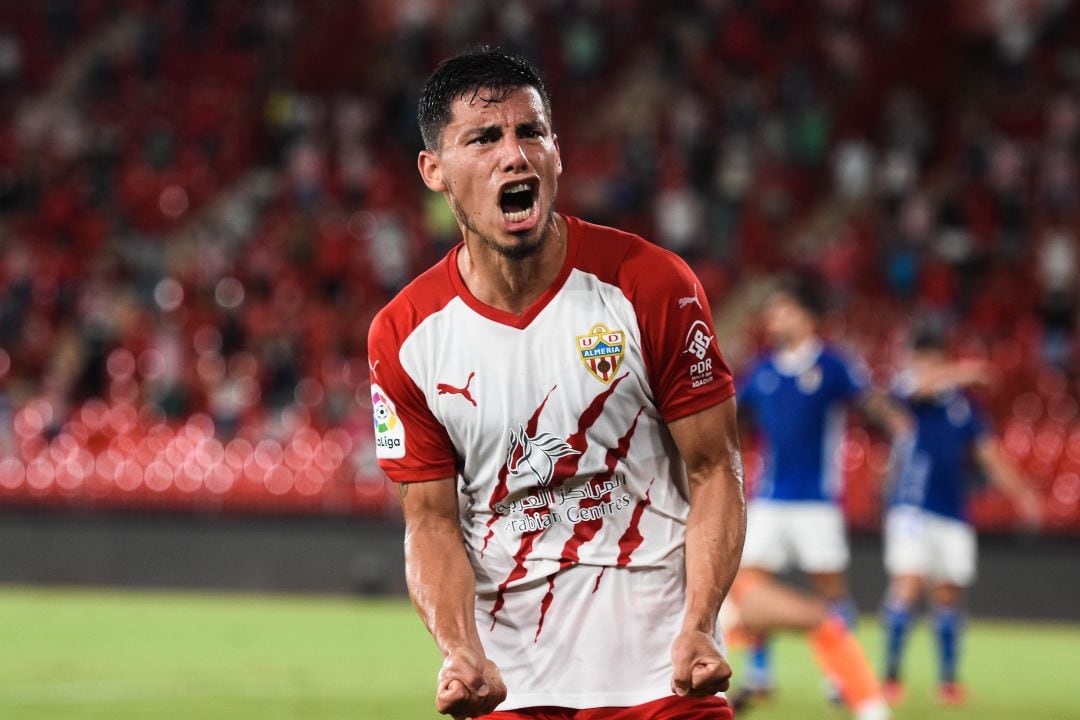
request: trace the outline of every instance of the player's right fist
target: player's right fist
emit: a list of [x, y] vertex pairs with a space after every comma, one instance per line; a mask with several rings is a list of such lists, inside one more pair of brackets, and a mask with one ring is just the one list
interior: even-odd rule
[[506, 697], [506, 688], [496, 665], [480, 653], [467, 649], [458, 649], [450, 652], [445, 658], [438, 677], [435, 705], [439, 713], [452, 716], [456, 720], [463, 720], [491, 713]]

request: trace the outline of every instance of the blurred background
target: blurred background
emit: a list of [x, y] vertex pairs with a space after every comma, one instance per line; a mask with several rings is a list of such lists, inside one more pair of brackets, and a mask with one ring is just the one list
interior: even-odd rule
[[[717, 315], [718, 340], [735, 371], [739, 371], [763, 340], [755, 321], [763, 294], [783, 271], [814, 271], [827, 289], [826, 336], [864, 356], [882, 387], [895, 375], [913, 319], [942, 329], [955, 355], [988, 360], [996, 380], [981, 396], [1009, 455], [1044, 499], [1044, 526], [1019, 536], [1012, 506], [992, 488], [977, 491], [973, 517], [983, 535], [982, 578], [970, 601], [977, 615], [1079, 619], [1080, 593], [1080, 345], [1077, 341], [1080, 198], [1080, 7], [1068, 0], [536, 0], [369, 0], [31, 0], [0, 3], [0, 581], [17, 584], [219, 588], [400, 595], [404, 587], [396, 494], [374, 463], [365, 347], [368, 322], [385, 301], [458, 241], [458, 228], [443, 199], [424, 190], [414, 167], [420, 140], [414, 117], [418, 89], [437, 61], [472, 43], [489, 42], [527, 55], [546, 72], [565, 167], [558, 209], [639, 233], [687, 258], [702, 279]], [[847, 476], [845, 507], [856, 538], [853, 585], [863, 611], [874, 611], [884, 588], [879, 539], [882, 484], [891, 471], [888, 441], [854, 418], [837, 459]]]

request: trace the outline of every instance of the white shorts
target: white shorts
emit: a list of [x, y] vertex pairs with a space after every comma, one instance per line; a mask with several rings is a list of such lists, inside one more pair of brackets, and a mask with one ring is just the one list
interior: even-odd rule
[[794, 567], [808, 573], [832, 573], [845, 571], [849, 563], [850, 555], [842, 511], [838, 505], [829, 502], [779, 501], [756, 499], [747, 504], [747, 529], [742, 558], [742, 567], [763, 569], [772, 572], [783, 572]]
[[936, 514], [914, 506], [897, 506], [887, 513], [884, 532], [884, 564], [890, 576], [917, 575], [930, 580], [962, 587], [971, 586], [976, 574], [977, 543], [974, 528], [968, 523]]

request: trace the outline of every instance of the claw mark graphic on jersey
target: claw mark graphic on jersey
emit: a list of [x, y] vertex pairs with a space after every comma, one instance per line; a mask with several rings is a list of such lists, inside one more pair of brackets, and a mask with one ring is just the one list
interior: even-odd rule
[[470, 372], [466, 384], [462, 387], [458, 387], [445, 383], [438, 383], [436, 387], [439, 395], [443, 395], [452, 394], [461, 396], [475, 407], [477, 407], [477, 403], [470, 392], [469, 387], [475, 375], [475, 372]]
[[577, 347], [582, 360], [586, 367], [594, 377], [606, 384], [611, 381], [621, 364], [625, 348], [625, 333], [620, 330], [609, 330], [604, 324], [597, 324], [585, 335], [577, 336]]
[[[510, 471], [505, 463], [499, 468], [496, 486], [493, 491], [488, 504], [492, 511], [487, 523], [487, 530], [480, 553], [482, 559], [494, 532], [493, 526], [500, 516], [494, 511], [495, 506], [504, 500], [509, 493], [508, 479]], [[540, 416], [548, 400], [557, 387], [555, 384], [548, 392], [543, 400], [530, 417], [526, 426], [526, 434], [535, 434]]]
[[[596, 537], [603, 525], [605, 517], [629, 505], [629, 496], [625, 495], [617, 500], [607, 496], [598, 498], [588, 497], [582, 500], [578, 507], [578, 512], [582, 518], [588, 518], [574, 524], [574, 534], [566, 541], [560, 554], [559, 569], [548, 576], [548, 590], [541, 602], [540, 615], [534, 641], [538, 640], [542, 631], [546, 614], [554, 597], [555, 579], [557, 573], [578, 563], [580, 559], [580, 547]], [[620, 438], [615, 447], [608, 450], [605, 460], [605, 471], [588, 481], [601, 483], [612, 477], [619, 462], [625, 459], [629, 451], [630, 443], [638, 425], [639, 419], [645, 408], [641, 407], [626, 433]]]
[[620, 553], [617, 563], [618, 567], [624, 567], [629, 564], [632, 554], [643, 542], [644, 538], [639, 529], [640, 522], [645, 509], [651, 505], [651, 490], [655, 481], [655, 476], [650, 482], [644, 499], [640, 500], [635, 507], [628, 527], [618, 542]]
[[[602, 414], [606, 402], [629, 373], [620, 376], [605, 390], [595, 397], [580, 416], [577, 431], [566, 440], [570, 447], [581, 448], [579, 454], [560, 457], [556, 464], [551, 484], [552, 487], [561, 486], [565, 480], [576, 475], [581, 455], [588, 449], [587, 433]], [[496, 595], [490, 615], [492, 619], [491, 630], [496, 626], [499, 612], [505, 603], [505, 593], [511, 584], [527, 576], [525, 564], [537, 537], [543, 532], [543, 527], [536, 530], [523, 532], [517, 552], [513, 557], [514, 565], [509, 574], [497, 588]], [[542, 512], [545, 508], [536, 508], [534, 513]]]
[[703, 308], [697, 294], [697, 284], [695, 283], [693, 287], [693, 296], [682, 297], [678, 299], [678, 308], [683, 309], [692, 304], [696, 304], [698, 308], [703, 310]]
[[544, 432], [531, 436], [527, 433], [524, 425], [519, 425], [517, 431], [511, 430], [506, 459], [506, 466], [510, 476], [516, 478], [527, 477], [530, 472], [535, 482], [544, 487], [549, 485], [553, 476], [556, 461], [562, 457], [573, 454], [581, 454], [564, 440], [550, 433]]

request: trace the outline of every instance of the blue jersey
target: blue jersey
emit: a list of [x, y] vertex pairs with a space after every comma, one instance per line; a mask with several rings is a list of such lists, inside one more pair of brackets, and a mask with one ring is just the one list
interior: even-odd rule
[[931, 398], [912, 398], [899, 394], [898, 399], [908, 407], [915, 422], [915, 433], [912, 446], [901, 453], [890, 501], [892, 505], [907, 505], [916, 506], [936, 514], [959, 520], [967, 520], [967, 488], [970, 462], [974, 447], [989, 435], [990, 429], [986, 418], [965, 392], [954, 390]]
[[753, 414], [764, 441], [765, 468], [754, 492], [754, 497], [785, 501], [834, 501], [839, 493], [842, 480], [836, 454], [842, 439], [847, 407], [867, 390], [866, 374], [861, 365], [848, 360], [835, 350], [817, 343], [793, 353], [774, 353], [755, 362], [737, 390], [738, 405]]

